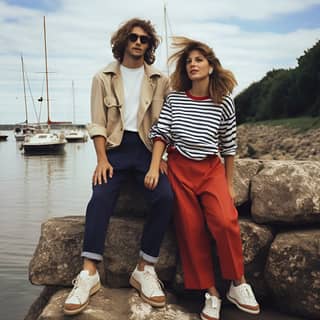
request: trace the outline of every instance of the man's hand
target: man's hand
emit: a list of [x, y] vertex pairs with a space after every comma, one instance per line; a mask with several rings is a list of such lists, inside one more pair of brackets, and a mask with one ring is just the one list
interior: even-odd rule
[[92, 182], [94, 186], [98, 184], [102, 184], [102, 182], [107, 183], [107, 177], [110, 178], [112, 178], [113, 174], [113, 168], [109, 161], [106, 159], [98, 161], [98, 163], [93, 174]]

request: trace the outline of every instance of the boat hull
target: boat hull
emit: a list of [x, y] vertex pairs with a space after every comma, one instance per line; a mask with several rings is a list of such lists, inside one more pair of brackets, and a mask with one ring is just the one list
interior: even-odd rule
[[6, 141], [8, 137], [7, 135], [0, 135], [0, 141]]
[[18, 141], [24, 141], [25, 137], [25, 134], [15, 134], [15, 140]]
[[25, 143], [23, 146], [24, 152], [28, 154], [32, 154], [55, 153], [62, 153], [64, 152], [65, 142], [61, 143], [49, 144], [42, 144], [44, 145], [38, 144], [39, 145], [33, 144], [29, 144]]
[[65, 138], [67, 141], [72, 143], [73, 142], [85, 142], [86, 140], [86, 138], [84, 137], [70, 137], [66, 136]]

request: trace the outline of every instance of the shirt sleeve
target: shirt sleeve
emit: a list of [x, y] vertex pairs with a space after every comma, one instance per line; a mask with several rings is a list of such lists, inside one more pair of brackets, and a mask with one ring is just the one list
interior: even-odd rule
[[236, 138], [236, 118], [234, 101], [230, 96], [226, 96], [223, 101], [222, 104], [223, 111], [222, 116], [222, 121], [219, 130], [219, 148], [221, 156], [235, 155], [237, 147]]
[[167, 144], [170, 144], [172, 140], [171, 135], [172, 113], [171, 104], [170, 106], [169, 98], [167, 97], [162, 107], [158, 121], [154, 124], [150, 130], [149, 137], [151, 140], [160, 139], [163, 141]]
[[107, 138], [107, 130], [106, 128], [107, 124], [107, 120], [106, 109], [104, 105], [105, 88], [101, 79], [97, 75], [92, 79], [91, 96], [91, 123], [87, 125], [87, 129], [90, 136], [92, 138], [99, 135]]

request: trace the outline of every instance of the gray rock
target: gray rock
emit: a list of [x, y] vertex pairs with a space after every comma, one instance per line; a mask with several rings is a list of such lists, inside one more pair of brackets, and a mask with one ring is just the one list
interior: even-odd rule
[[38, 245], [29, 265], [29, 279], [32, 284], [39, 285], [56, 285], [64, 286], [71, 285], [72, 281], [80, 271], [82, 268], [82, 260], [80, 256], [82, 248], [84, 225], [84, 217], [80, 217], [72, 216], [73, 217], [54, 218], [50, 219], [42, 224], [41, 229], [41, 233]]
[[179, 319], [180, 320], [199, 320], [198, 314], [188, 312], [183, 306], [176, 304], [176, 300], [174, 296], [170, 294], [167, 295], [167, 302], [168, 302], [166, 306], [162, 308], [154, 308], [147, 304], [143, 302], [136, 292], [129, 298], [130, 311], [130, 315], [129, 320], [175, 320]]
[[257, 174], [258, 170], [262, 167], [262, 163], [258, 161], [249, 159], [237, 159], [235, 162], [234, 179], [233, 179], [235, 195], [235, 206], [239, 206], [250, 200], [250, 194], [249, 190], [252, 177]]
[[[104, 260], [106, 279], [106, 283], [112, 287], [127, 287], [128, 285], [129, 277], [137, 262], [137, 259], [140, 248], [140, 239], [142, 234], [143, 224], [143, 220], [134, 218], [116, 218], [110, 223], [105, 244], [104, 256]], [[156, 267], [159, 277], [164, 281], [170, 281], [174, 276], [176, 265], [176, 256], [177, 248], [176, 243], [172, 229], [170, 227], [164, 238], [160, 251], [160, 257]]]
[[[82, 268], [82, 260], [81, 256], [84, 227], [84, 217], [72, 216], [74, 217], [65, 217], [53, 218], [42, 224], [40, 240], [29, 266], [29, 278], [32, 284], [41, 285], [71, 286], [72, 281]], [[138, 258], [140, 246], [140, 239], [144, 222], [144, 219], [138, 218], [129, 218], [113, 217], [110, 221], [105, 244], [104, 263], [99, 264], [99, 272], [102, 277], [103, 284], [105, 283], [104, 276], [106, 272], [107, 278], [107, 283], [111, 286], [115, 287], [128, 286], [128, 280], [130, 274], [134, 268]], [[176, 246], [172, 230], [168, 230], [163, 243], [160, 254], [161, 256], [157, 265], [157, 270], [159, 275], [162, 280], [168, 281], [174, 276], [176, 261]]]
[[281, 223], [294, 224], [320, 222], [320, 162], [312, 161], [266, 161], [263, 168], [257, 175], [252, 178], [251, 187], [251, 198], [252, 204], [251, 211], [253, 219], [259, 223]]
[[[182, 320], [199, 320], [198, 314], [190, 313], [180, 306], [176, 305], [174, 296], [169, 294], [167, 298], [167, 305], [163, 308], [153, 308], [148, 304], [143, 302], [136, 291], [132, 289], [111, 289], [103, 286], [95, 295], [90, 298], [89, 304], [85, 310], [77, 315], [71, 317], [72, 319], [79, 320], [163, 320], [161, 319], [173, 320], [177, 319]], [[52, 296], [49, 302], [40, 315], [36, 320], [61, 320], [66, 319], [63, 313], [63, 305], [69, 291], [67, 290], [60, 290]]]
[[237, 136], [238, 146], [237, 155], [241, 158], [267, 159], [284, 160], [320, 160], [320, 129], [311, 129], [306, 131], [297, 129], [290, 128], [287, 126], [281, 126], [249, 124], [242, 124], [237, 127]]
[[275, 302], [281, 309], [291, 313], [301, 315], [310, 319], [320, 319], [320, 229], [315, 230], [301, 231], [294, 231], [278, 234], [272, 244], [270, 249], [265, 272], [265, 277]]
[[[129, 308], [128, 299], [133, 290], [107, 289], [109, 288], [102, 287], [95, 295], [90, 298], [90, 302], [86, 309], [78, 315], [72, 316], [72, 319], [83, 320], [106, 320], [104, 319], [112, 320], [129, 319]], [[60, 320], [66, 319], [63, 313], [63, 308], [64, 302], [70, 290], [61, 290], [52, 296], [49, 302], [40, 315], [37, 320]]]
[[51, 298], [57, 291], [61, 289], [60, 287], [52, 286], [45, 286], [41, 292], [39, 296], [33, 303], [30, 307], [28, 311], [26, 317], [25, 315], [24, 320], [33, 320], [38, 319], [39, 316], [48, 303]]
[[272, 242], [274, 237], [273, 233], [271, 228], [267, 226], [259, 225], [247, 219], [239, 219], [240, 226], [242, 243], [244, 259], [245, 271], [245, 275], [248, 282], [253, 286], [255, 293], [259, 299], [268, 296], [268, 290], [265, 281], [264, 276], [264, 272], [267, 256]]

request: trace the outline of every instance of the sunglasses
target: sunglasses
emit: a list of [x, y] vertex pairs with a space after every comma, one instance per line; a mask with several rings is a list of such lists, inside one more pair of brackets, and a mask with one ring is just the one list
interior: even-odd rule
[[146, 44], [149, 43], [150, 39], [148, 36], [143, 35], [139, 35], [135, 33], [131, 33], [128, 35], [128, 39], [132, 42], [134, 43], [135, 42], [139, 39], [142, 44]]

